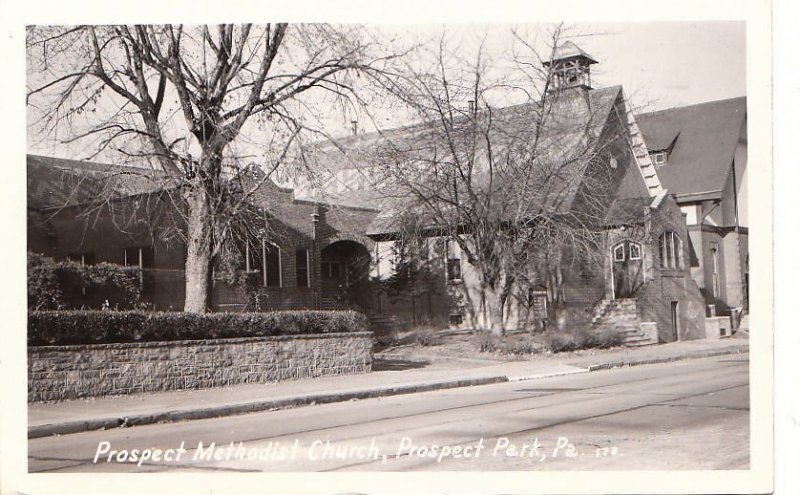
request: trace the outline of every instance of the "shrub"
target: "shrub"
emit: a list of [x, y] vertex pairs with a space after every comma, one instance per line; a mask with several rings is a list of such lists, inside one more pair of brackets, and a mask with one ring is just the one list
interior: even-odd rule
[[436, 345], [440, 343], [440, 339], [435, 335], [435, 331], [430, 328], [418, 328], [414, 333], [414, 342], [422, 347], [426, 347]]
[[551, 330], [546, 332], [544, 336], [545, 346], [549, 351], [554, 353], [572, 351], [579, 348], [578, 341], [572, 333], [564, 331]]
[[27, 259], [27, 275], [28, 307], [34, 309], [57, 309], [63, 305], [63, 295], [61, 290], [59, 278], [56, 272], [55, 263], [51, 258], [47, 258], [37, 254], [29, 252]]
[[121, 311], [93, 311], [72, 310], [68, 311], [29, 311], [28, 316], [28, 344], [32, 346], [157, 341], [167, 341], [310, 334], [364, 331], [368, 330], [368, 320], [363, 314], [352, 311], [286, 311], [266, 313], [208, 313], [204, 314], [169, 312]]
[[476, 337], [476, 345], [479, 352], [485, 353], [489, 353], [497, 351], [500, 348], [501, 344], [500, 338], [488, 332], [479, 332]]
[[624, 334], [618, 331], [611, 329], [599, 329], [601, 330], [587, 331], [585, 333], [585, 341], [584, 348], [598, 348], [602, 349], [619, 346], [624, 343]]
[[28, 251], [27, 261], [28, 281], [28, 308], [35, 310], [44, 310], [61, 309], [70, 306], [70, 299], [88, 301], [85, 294], [99, 288], [112, 299], [118, 294], [120, 303], [124, 306], [134, 307], [140, 304], [142, 284], [139, 267], [126, 267], [110, 263], [100, 263], [92, 265], [84, 265], [71, 261], [60, 261]]
[[536, 353], [541, 352], [542, 344], [535, 338], [528, 334], [516, 335], [507, 335], [504, 337], [495, 336], [488, 332], [481, 332], [476, 337], [476, 345], [479, 352], [489, 353], [493, 353], [497, 352], [504, 355], [519, 356], [523, 356]]
[[546, 332], [544, 336], [545, 346], [548, 350], [554, 353], [594, 348], [601, 349], [622, 345], [624, 341], [624, 336], [621, 332], [611, 329], [590, 330], [581, 328], [583, 329], [562, 330], [550, 330]]
[[507, 340], [504, 345], [502, 352], [509, 355], [520, 356], [537, 353], [541, 350], [539, 345], [530, 338], [522, 337], [524, 338], [513, 339]]

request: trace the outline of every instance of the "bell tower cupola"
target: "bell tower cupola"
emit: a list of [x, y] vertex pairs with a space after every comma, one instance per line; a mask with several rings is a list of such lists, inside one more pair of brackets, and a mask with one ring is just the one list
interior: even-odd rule
[[558, 90], [575, 87], [579, 87], [585, 89], [592, 89], [591, 80], [590, 65], [599, 63], [571, 41], [567, 41], [555, 49], [551, 61], [544, 61], [544, 66], [550, 68], [552, 76], [550, 87], [551, 90]]

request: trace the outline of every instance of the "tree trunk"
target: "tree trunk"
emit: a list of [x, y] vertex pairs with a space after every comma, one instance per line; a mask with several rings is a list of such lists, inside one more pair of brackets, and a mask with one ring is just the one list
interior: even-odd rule
[[485, 292], [486, 295], [485, 300], [489, 318], [491, 333], [497, 336], [505, 336], [504, 318], [503, 317], [504, 302], [500, 291], [494, 291], [487, 288]]
[[209, 309], [211, 300], [212, 254], [212, 245], [213, 239], [212, 230], [213, 222], [211, 211], [210, 198], [206, 188], [201, 184], [195, 184], [186, 195], [187, 205], [187, 258], [185, 268], [185, 300], [184, 311], [195, 313], [205, 312]]

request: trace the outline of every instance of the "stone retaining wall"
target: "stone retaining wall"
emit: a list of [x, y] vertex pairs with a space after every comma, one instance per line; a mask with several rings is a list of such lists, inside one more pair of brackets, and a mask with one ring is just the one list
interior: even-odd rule
[[206, 388], [249, 383], [263, 383], [312, 377], [364, 373], [372, 370], [372, 341], [370, 332], [347, 333], [165, 342], [28, 347], [28, 400], [34, 402], [158, 391]]

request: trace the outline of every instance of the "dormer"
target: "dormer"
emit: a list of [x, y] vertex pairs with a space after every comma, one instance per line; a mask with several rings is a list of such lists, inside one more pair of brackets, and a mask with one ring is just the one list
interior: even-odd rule
[[669, 157], [674, 147], [680, 133], [678, 132], [666, 134], [660, 141], [653, 139], [650, 142], [649, 152], [651, 160], [655, 166], [663, 166], [667, 164], [669, 160]]
[[553, 53], [552, 60], [543, 62], [545, 67], [552, 67], [551, 90], [560, 90], [568, 88], [577, 87], [585, 89], [592, 89], [591, 82], [590, 66], [598, 62], [571, 41], [567, 41], [556, 48]]
[[653, 164], [657, 166], [665, 165], [667, 163], [669, 154], [667, 150], [651, 150], [650, 153]]

